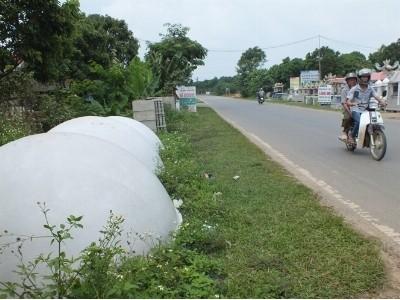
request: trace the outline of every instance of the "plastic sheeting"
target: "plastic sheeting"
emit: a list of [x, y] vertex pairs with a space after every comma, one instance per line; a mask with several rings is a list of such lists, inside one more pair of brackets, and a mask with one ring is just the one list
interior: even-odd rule
[[[149, 133], [148, 131], [142, 131], [140, 134], [138, 130], [133, 130], [124, 123], [109, 118], [92, 116], [85, 116], [67, 121], [53, 128], [48, 132], [65, 132], [86, 135], [96, 137], [112, 143], [128, 151], [145, 165], [152, 171], [155, 172], [163, 166], [160, 158], [158, 154], [159, 146], [155, 143], [150, 143], [149, 140], [154, 139]], [[143, 136], [148, 136], [148, 138], [144, 138]]]
[[[64, 223], [69, 215], [83, 216], [82, 222], [85, 228], [73, 231], [74, 240], [67, 240], [65, 247], [67, 254], [76, 255], [93, 241], [97, 240], [111, 210], [116, 214], [121, 215], [125, 218], [124, 231], [121, 237], [123, 246], [138, 254], [147, 253], [152, 246], [168, 239], [171, 232], [177, 229], [180, 218], [169, 196], [156, 176], [129, 152], [105, 140], [85, 135], [69, 133], [55, 133], [57, 132], [29, 136], [0, 147], [0, 197], [1, 201], [0, 220], [0, 229], [3, 234], [6, 229], [8, 234], [41, 236], [48, 234], [43, 227], [45, 220], [37, 204], [38, 201], [45, 202], [50, 210], [49, 215], [49, 223], [57, 225]], [[26, 241], [22, 249], [25, 260], [30, 260], [41, 253], [50, 253], [49, 238]], [[12, 271], [16, 268], [17, 260], [8, 247], [0, 256], [0, 281], [14, 280]], [[3, 236], [0, 241], [3, 245], [7, 240]], [[16, 236], [11, 236], [9, 241], [15, 241]]]

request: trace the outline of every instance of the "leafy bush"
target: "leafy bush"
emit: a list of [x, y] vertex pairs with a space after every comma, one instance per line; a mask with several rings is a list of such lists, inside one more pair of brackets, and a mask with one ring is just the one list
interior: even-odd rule
[[19, 114], [17, 115], [7, 116], [6, 114], [0, 113], [0, 146], [30, 134], [31, 133], [31, 129], [28, 123], [24, 121], [23, 116]]
[[47, 131], [61, 123], [73, 118], [90, 115], [105, 115], [105, 112], [102, 106], [96, 101], [89, 102], [85, 102], [83, 98], [75, 95], [69, 90], [59, 90], [50, 94], [42, 95], [39, 99], [37, 108], [39, 117], [39, 121], [41, 124], [43, 131], [47, 132]]

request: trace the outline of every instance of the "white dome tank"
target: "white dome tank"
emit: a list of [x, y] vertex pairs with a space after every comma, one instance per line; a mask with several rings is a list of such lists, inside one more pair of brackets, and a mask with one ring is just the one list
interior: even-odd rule
[[136, 131], [123, 124], [104, 117], [90, 116], [75, 118], [60, 124], [49, 131], [50, 132], [66, 132], [92, 136], [99, 138], [112, 143], [130, 152], [136, 158], [149, 168], [153, 172], [157, 172], [157, 170], [163, 167], [163, 165], [158, 153], [158, 147], [155, 147], [149, 143], [143, 136]]
[[[124, 231], [121, 237], [122, 245], [138, 254], [146, 254], [152, 246], [169, 239], [170, 233], [176, 230], [180, 219], [172, 201], [157, 176], [125, 150], [113, 144], [97, 138], [84, 135], [68, 133], [47, 133], [23, 138], [0, 147], [0, 236], [0, 245], [15, 240], [16, 236], [4, 236], [5, 229], [10, 234], [34, 236], [49, 235], [43, 227], [45, 220], [36, 202], [46, 202], [46, 206], [50, 209], [49, 216], [50, 224], [58, 225], [65, 222], [69, 215], [82, 216], [83, 229], [74, 230], [72, 234], [75, 239], [66, 241], [66, 253], [75, 256], [93, 241], [97, 241], [111, 211], [126, 218], [123, 224]], [[16, 269], [17, 259], [7, 248], [0, 251], [0, 281], [17, 280], [11, 271]], [[56, 249], [49, 246], [50, 239], [35, 239], [26, 242], [22, 250], [25, 260], [29, 261], [41, 253], [48, 253]], [[136, 234], [146, 237], [140, 240]]]
[[134, 119], [125, 117], [117, 116], [111, 116], [107, 118], [112, 120], [120, 122], [136, 130], [152, 145], [158, 149], [163, 147], [162, 143], [158, 136], [148, 127], [142, 123]]

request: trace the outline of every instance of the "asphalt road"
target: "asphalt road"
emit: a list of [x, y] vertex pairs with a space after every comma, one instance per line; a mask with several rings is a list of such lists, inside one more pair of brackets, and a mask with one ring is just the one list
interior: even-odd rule
[[365, 218], [375, 226], [395, 240], [400, 244], [400, 120], [385, 120], [386, 134], [388, 142], [388, 150], [383, 160], [379, 162], [373, 160], [368, 149], [358, 149], [353, 153], [347, 151], [344, 144], [339, 141], [341, 114], [337, 112], [325, 111], [268, 103], [260, 105], [255, 101], [209, 96], [199, 97], [221, 115], [249, 133], [253, 134], [271, 147], [286, 159], [294, 163], [297, 169], [301, 169], [322, 186], [333, 191], [334, 196], [343, 202], [356, 213]]

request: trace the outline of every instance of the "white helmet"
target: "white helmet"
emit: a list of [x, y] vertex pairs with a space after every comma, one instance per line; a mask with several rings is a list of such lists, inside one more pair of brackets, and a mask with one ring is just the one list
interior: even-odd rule
[[[364, 68], [358, 71], [358, 73], [359, 83], [364, 84], [368, 84], [370, 80], [371, 76], [371, 70], [367, 68]], [[368, 78], [367, 82], [361, 80], [361, 77], [368, 77]]]

